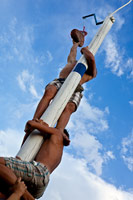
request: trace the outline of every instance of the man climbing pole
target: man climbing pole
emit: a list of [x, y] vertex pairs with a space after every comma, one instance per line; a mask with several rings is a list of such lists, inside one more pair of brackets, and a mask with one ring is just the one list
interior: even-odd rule
[[[67, 132], [64, 129], [68, 122], [71, 114], [76, 110], [80, 102], [82, 95], [83, 88], [81, 85], [95, 77], [97, 73], [95, 61], [94, 57], [87, 47], [81, 49], [81, 53], [83, 53], [87, 61], [88, 67], [73, 95], [72, 96], [58, 121], [56, 128], [51, 128], [45, 123], [41, 120], [39, 120], [41, 116], [48, 106], [50, 102], [54, 97], [62, 85], [66, 78], [70, 73], [73, 69], [77, 61], [76, 60], [77, 48], [83, 46], [84, 42], [84, 37], [86, 33], [75, 29], [71, 32], [71, 36], [73, 40], [73, 45], [71, 49], [68, 57], [68, 61], [65, 67], [61, 71], [59, 75], [59, 79], [56, 79], [47, 85], [43, 96], [40, 102], [34, 115], [33, 120], [28, 121], [25, 128], [26, 134], [23, 141], [23, 144], [29, 135], [34, 129], [38, 129], [43, 137], [44, 135], [44, 140], [42, 145], [33, 162], [31, 162], [20, 160], [20, 158], [0, 158], [0, 179], [4, 180], [9, 186], [15, 184], [17, 177], [21, 177], [26, 184], [29, 192], [33, 195], [34, 198], [40, 198], [43, 194], [46, 187], [49, 181], [49, 176], [53, 171], [59, 164], [61, 160], [64, 146], [68, 146], [70, 142]], [[31, 200], [34, 199], [30, 196], [25, 198], [26, 193], [22, 196], [26, 199]], [[5, 176], [2, 175], [5, 174]]]
[[[9, 186], [10, 186], [14, 185], [17, 179], [17, 177], [21, 177], [22, 179], [25, 183], [29, 192], [33, 195], [34, 198], [33, 198], [29, 195], [27, 191], [25, 193], [22, 197], [26, 200], [33, 200], [35, 198], [40, 198], [43, 194], [48, 184], [50, 175], [59, 164], [61, 161], [64, 146], [68, 146], [70, 142], [68, 133], [65, 129], [63, 132], [58, 129], [49, 127], [48, 125], [41, 120], [36, 120], [34, 121], [32, 120], [27, 122], [27, 127], [34, 129], [38, 129], [42, 135], [45, 139], [34, 161], [32, 162], [23, 161], [18, 158], [6, 157], [0, 157], [0, 182], [1, 180], [4, 182]], [[26, 133], [23, 143], [26, 139], [28, 135]]]
[[[49, 105], [50, 101], [54, 98], [56, 94], [61, 87], [67, 77], [73, 69], [75, 66], [77, 62], [76, 60], [77, 50], [78, 47], [82, 47], [84, 43], [84, 38], [87, 34], [88, 33], [84, 31], [80, 31], [76, 29], [71, 30], [71, 35], [73, 42], [73, 44], [67, 59], [67, 63], [66, 65], [61, 71], [59, 75], [59, 78], [54, 80], [48, 84], [45, 88], [45, 91], [43, 96], [38, 105], [32, 120], [39, 119], [45, 111]], [[82, 84], [83, 84], [89, 81], [95, 77], [97, 73], [95, 61], [93, 54], [89, 51], [87, 47], [85, 47], [81, 49], [81, 53], [84, 54], [88, 64], [88, 68], [82, 78], [79, 84], [74, 93], [70, 99], [64, 110], [61, 115], [57, 123], [57, 124], [56, 128], [60, 129], [63, 131], [65, 128], [67, 124], [72, 113], [76, 111], [83, 95], [82, 94], [83, 90]], [[27, 126], [26, 128], [25, 126], [25, 130], [26, 132], [30, 132], [33, 130], [28, 130]]]

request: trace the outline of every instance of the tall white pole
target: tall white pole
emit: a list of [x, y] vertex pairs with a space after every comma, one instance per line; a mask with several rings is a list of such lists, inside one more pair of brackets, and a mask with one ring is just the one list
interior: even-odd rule
[[[61, 88], [55, 97], [52, 102], [42, 116], [41, 119], [49, 125], [49, 126], [54, 127], [55, 124], [59, 118], [70, 98], [74, 92], [87, 68], [88, 68], [86, 60], [84, 56], [85, 55], [82, 55], [74, 69], [69, 75], [65, 81]], [[38, 130], [36, 130], [32, 132], [32, 133], [27, 139], [22, 147], [18, 153], [17, 156], [19, 156], [22, 160], [29, 161], [33, 160], [35, 157], [40, 148], [40, 147], [43, 142], [43, 137], [40, 135]], [[105, 19], [103, 24], [88, 47], [89, 50], [95, 55], [97, 51], [104, 39], [107, 34], [111, 28], [114, 22], [114, 17], [109, 15]]]

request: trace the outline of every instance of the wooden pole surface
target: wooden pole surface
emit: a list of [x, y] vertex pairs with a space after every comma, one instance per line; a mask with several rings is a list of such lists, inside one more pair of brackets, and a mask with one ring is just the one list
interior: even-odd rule
[[[64, 109], [79, 83], [83, 75], [87, 69], [88, 67], [84, 55], [82, 55], [72, 72], [71, 72], [58, 92], [51, 103], [42, 116], [41, 119], [45, 122], [51, 127], [54, 127], [56, 123]], [[27, 139], [21, 148], [17, 155], [19, 157], [23, 160], [28, 161], [30, 161], [34, 159], [41, 146], [43, 142], [43, 137], [40, 135], [38, 130], [34, 130]], [[105, 19], [103, 24], [94, 38], [89, 45], [88, 48], [91, 52], [95, 55], [97, 51], [104, 39], [107, 34], [111, 28], [114, 22], [114, 17], [109, 15]]]

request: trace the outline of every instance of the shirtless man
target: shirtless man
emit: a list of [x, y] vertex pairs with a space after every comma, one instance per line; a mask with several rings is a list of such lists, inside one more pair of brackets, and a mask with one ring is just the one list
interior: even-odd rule
[[[49, 127], [48, 125], [41, 120], [32, 120], [27, 122], [27, 126], [30, 130], [30, 128], [34, 129], [38, 129], [40, 132], [45, 138], [44, 142], [41, 147], [35, 159], [35, 161], [29, 162], [20, 160], [19, 158], [14, 158], [0, 157], [0, 180], [3, 180], [10, 186], [16, 183], [17, 177], [21, 177], [22, 179], [25, 183], [27, 187], [29, 192], [33, 195], [34, 198], [40, 198], [43, 194], [48, 184], [50, 175], [53, 171], [59, 164], [61, 161], [64, 146], [68, 146], [70, 142], [69, 137], [69, 135], [65, 129], [62, 133], [62, 131], [58, 129]], [[26, 136], [23, 142], [27, 139], [28, 135], [26, 132]], [[24, 199], [28, 200], [31, 198], [26, 198]]]
[[70, 116], [77, 108], [82, 97], [82, 93], [83, 89], [81, 85], [95, 77], [97, 72], [96, 69], [95, 61], [94, 57], [90, 51], [86, 48], [82, 48], [81, 52], [83, 53], [88, 63], [88, 69], [81, 79], [80, 83], [63, 112], [57, 124], [56, 128], [52, 128], [47, 126], [43, 121], [38, 120], [41, 116], [48, 106], [50, 102], [54, 97], [65, 79], [75, 66], [76, 62], [76, 55], [78, 46], [82, 46], [84, 41], [84, 37], [83, 33], [77, 30], [70, 32], [73, 39], [73, 45], [71, 49], [70, 53], [68, 57], [68, 63], [60, 73], [59, 79], [55, 80], [47, 86], [44, 94], [38, 106], [33, 119], [26, 124], [26, 134], [23, 143], [27, 137], [34, 128], [39, 130], [45, 137], [44, 143], [42, 145], [35, 159], [36, 160], [32, 162], [28, 162], [22, 161], [17, 158], [0, 158], [0, 179], [3, 179], [9, 185], [14, 185], [18, 177], [22, 177], [27, 186], [29, 192], [36, 198], [41, 197], [49, 181], [49, 176], [53, 171], [59, 164], [61, 160], [63, 151], [63, 147], [69, 145], [69, 140], [67, 134], [64, 130], [64, 128], [68, 122]]
[[[84, 38], [87, 33], [83, 31], [80, 31], [74, 28], [71, 32], [71, 36], [73, 40], [73, 45], [70, 51], [70, 53], [68, 57], [66, 66], [62, 69], [59, 75], [59, 79], [54, 80], [46, 86], [44, 94], [38, 105], [32, 120], [36, 119], [40, 119], [40, 118], [48, 106], [50, 102], [55, 96], [67, 77], [73, 69], [75, 67], [76, 63], [77, 48], [83, 46], [84, 42]], [[72, 113], [75, 112], [79, 104], [82, 97], [83, 88], [81, 85], [89, 81], [95, 77], [96, 77], [97, 72], [96, 68], [95, 59], [93, 55], [88, 49], [89, 48], [85, 47], [81, 49], [81, 53], [84, 54], [84, 55], [87, 60], [88, 64], [88, 68], [84, 75], [83, 76], [77, 88], [72, 96], [69, 101], [59, 119], [56, 128], [62, 129], [62, 132], [65, 128], [67, 124]], [[25, 132], [29, 131], [29, 132], [33, 131], [25, 127]]]

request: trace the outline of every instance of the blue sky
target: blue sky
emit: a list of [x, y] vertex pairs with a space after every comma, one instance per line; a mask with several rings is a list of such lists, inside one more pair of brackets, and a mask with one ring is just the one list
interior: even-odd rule
[[[133, 2], [113, 16], [116, 20], [109, 33], [95, 56], [98, 73], [95, 79], [84, 85], [85, 89], [84, 96], [77, 112], [73, 114], [67, 128], [69, 130], [71, 138], [71, 145], [65, 149], [61, 165], [55, 171], [51, 176], [49, 185], [44, 195], [41, 199], [53, 200], [70, 200], [74, 199], [93, 200], [129, 200], [133, 199], [133, 36]], [[15, 156], [19, 149], [24, 133], [24, 127], [27, 120], [32, 119], [35, 109], [43, 93], [46, 84], [53, 79], [57, 77], [60, 70], [66, 64], [67, 56], [71, 47], [72, 43], [70, 35], [70, 31], [74, 28], [82, 29], [84, 24], [88, 33], [84, 46], [88, 45], [100, 27], [96, 26], [93, 17], [82, 21], [82, 16], [94, 13], [97, 15], [98, 21], [104, 20], [106, 16], [128, 1], [124, 0], [101, 1], [95, 0], [91, 1], [87, 0], [66, 0], [68, 1], [54, 0], [25, 0], [21, 1], [13, 0], [0, 0], [0, 95], [0, 156]], [[80, 47], [76, 58], [80, 58]]]

